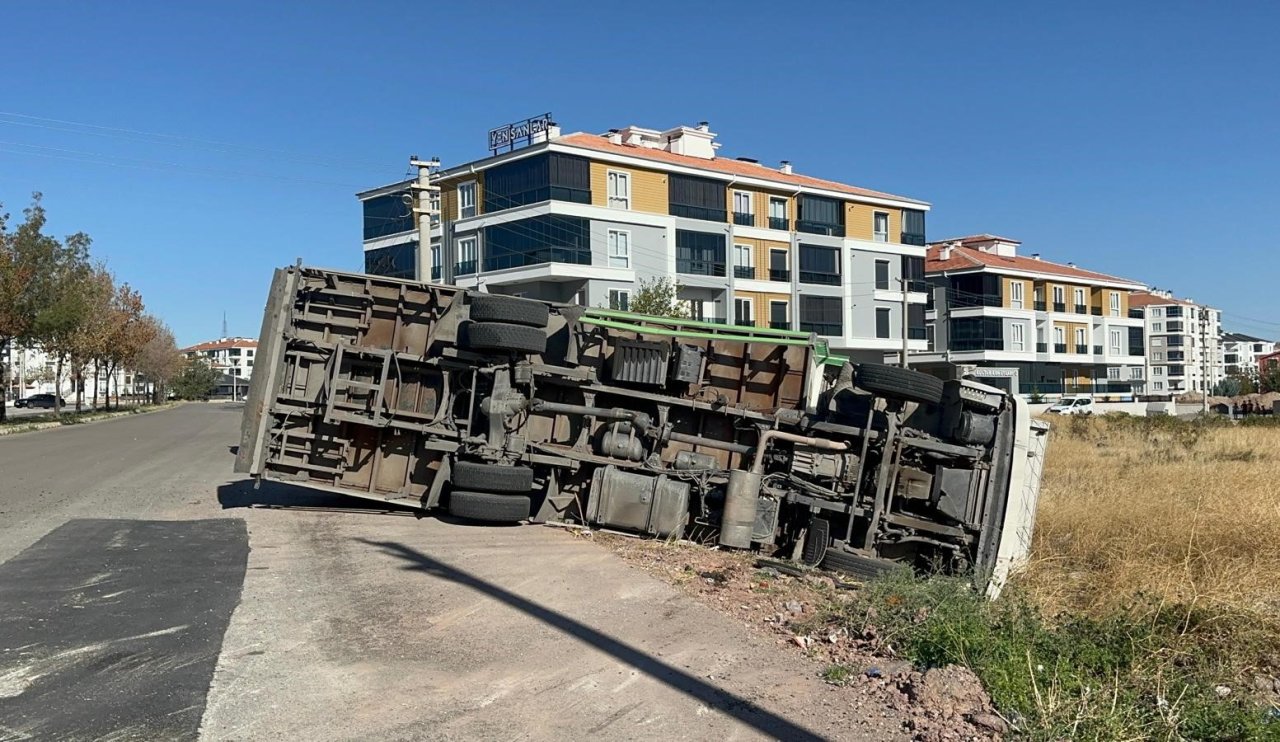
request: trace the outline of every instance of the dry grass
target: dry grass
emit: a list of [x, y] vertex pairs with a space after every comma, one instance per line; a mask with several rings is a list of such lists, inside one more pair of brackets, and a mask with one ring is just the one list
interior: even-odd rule
[[1276, 488], [1280, 459], [1280, 427], [1238, 427], [1116, 419], [1057, 420], [1050, 441], [1032, 560], [1022, 581], [1034, 599], [1050, 614], [1066, 611], [1100, 615], [1142, 597], [1161, 603], [1192, 606], [1214, 613], [1252, 613], [1275, 616], [1280, 603], [1280, 492]]

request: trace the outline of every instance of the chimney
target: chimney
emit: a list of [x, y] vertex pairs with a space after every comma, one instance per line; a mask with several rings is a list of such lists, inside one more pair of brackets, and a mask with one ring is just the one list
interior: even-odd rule
[[789, 161], [783, 160], [779, 169], [781, 173], [786, 174], [793, 174], [792, 163]]
[[622, 137], [620, 131], [616, 129], [609, 129], [607, 136], [608, 141], [613, 144], [622, 144]]
[[950, 245], [945, 245], [940, 249], [939, 256], [940, 261], [948, 261], [951, 257], [951, 249], [952, 249]]
[[557, 123], [552, 123], [548, 125], [547, 134], [547, 139], [549, 140], [558, 139], [561, 135], [561, 128]]
[[697, 128], [698, 130], [704, 132], [709, 132], [709, 121], [699, 121]]
[[1069, 262], [1068, 261], [1067, 266], [1071, 268], [1075, 268], [1077, 267], [1075, 263], [1074, 265], [1074, 262]]
[[1035, 253], [1030, 256], [1033, 260], [1037, 260], [1037, 261], [1041, 260], [1041, 254], [1039, 253]]

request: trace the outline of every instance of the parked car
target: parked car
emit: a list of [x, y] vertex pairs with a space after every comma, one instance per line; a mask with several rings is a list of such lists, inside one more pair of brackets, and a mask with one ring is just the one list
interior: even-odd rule
[[1095, 409], [1093, 399], [1085, 396], [1067, 396], [1061, 398], [1059, 402], [1050, 407], [1047, 412], [1051, 414], [1070, 415], [1086, 415], [1093, 414]]
[[[55, 408], [55, 395], [46, 393], [42, 394], [37, 394], [15, 402], [15, 407], [44, 408], [51, 409]], [[66, 400], [62, 398], [58, 397], [57, 402], [59, 406], [66, 406]]]

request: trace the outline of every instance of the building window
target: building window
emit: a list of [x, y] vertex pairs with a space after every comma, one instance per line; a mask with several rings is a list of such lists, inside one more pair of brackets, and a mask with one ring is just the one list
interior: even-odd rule
[[889, 289], [889, 261], [881, 260], [875, 260], [875, 289]]
[[1117, 329], [1112, 329], [1109, 333], [1111, 353], [1118, 355], [1121, 353], [1122, 343], [1122, 332]]
[[1107, 370], [1107, 376], [1108, 380], [1116, 381], [1120, 380], [1121, 376], [1121, 369], [1118, 367], [1109, 367]]
[[722, 222], [726, 221], [726, 207], [727, 191], [725, 183], [708, 179], [674, 174], [669, 174], [668, 179], [668, 190], [669, 212], [673, 216]]
[[614, 310], [629, 311], [629, 301], [630, 291], [621, 289], [609, 289], [608, 296], [609, 308]]
[[[1153, 307], [1149, 310], [1152, 317], [1162, 317], [1162, 307]], [[1113, 299], [1113, 305], [1115, 302]]]
[[433, 245], [430, 249], [430, 280], [441, 280], [442, 274], [441, 249], [439, 245]]
[[1065, 310], [1065, 289], [1061, 286], [1053, 286], [1053, 297], [1054, 311], [1058, 311], [1060, 312]]
[[1164, 383], [1161, 381], [1155, 381], [1153, 384], [1154, 390], [1159, 391], [1164, 390]]
[[836, 200], [815, 196], [801, 195], [798, 200], [798, 215], [796, 225], [797, 231], [816, 234], [842, 237], [845, 235], [844, 210], [842, 203]]
[[1075, 328], [1075, 344], [1077, 353], [1082, 353], [1088, 351], [1087, 345], [1086, 330], [1083, 328]]
[[1153, 376], [1164, 376], [1164, 371], [1165, 371], [1163, 366], [1154, 366], [1152, 370]]
[[1003, 320], [996, 317], [971, 317], [951, 320], [948, 341], [950, 351], [961, 351], [1004, 350]]
[[1025, 284], [1021, 281], [1012, 281], [1010, 284], [1010, 304], [1011, 308], [1020, 309], [1024, 309], [1024, 300]]
[[1065, 328], [1058, 326], [1053, 327], [1054, 333], [1055, 352], [1062, 353], [1066, 351]]
[[630, 173], [621, 171], [609, 170], [607, 174], [608, 204], [609, 208], [630, 209], [631, 198]]
[[1076, 288], [1074, 291], [1075, 309], [1077, 313], [1087, 313], [1088, 310], [1085, 301], [1085, 290], [1081, 288]]
[[589, 159], [560, 153], [547, 153], [498, 165], [485, 171], [485, 186], [483, 190], [484, 214], [552, 200], [591, 204], [591, 168]]
[[474, 180], [458, 185], [458, 197], [459, 209], [458, 218], [463, 219], [476, 216], [477, 212], [476, 205], [477, 184]]
[[630, 262], [630, 231], [609, 229], [607, 235], [609, 267], [626, 269], [631, 267]]
[[485, 227], [484, 232], [485, 255], [484, 270], [489, 271], [550, 263], [565, 263], [587, 265], [592, 264], [590, 221], [584, 218], [547, 214]]
[[876, 310], [876, 338], [890, 338], [890, 310], [879, 306]]
[[770, 314], [770, 327], [773, 329], [790, 329], [790, 325], [788, 313], [788, 302], [773, 300], [769, 304]]
[[753, 263], [753, 249], [751, 245], [747, 244], [734, 244], [734, 273], [736, 278], [743, 279], [754, 279], [755, 275]]
[[888, 242], [889, 224], [889, 214], [884, 212], [876, 212], [873, 215], [873, 231], [874, 241], [879, 242]]
[[1153, 322], [1152, 327], [1152, 333], [1159, 333], [1163, 332], [1163, 322]]
[[1013, 323], [1011, 326], [1011, 350], [1018, 351], [1025, 351], [1025, 336], [1026, 326], [1021, 323]]
[[734, 303], [734, 324], [742, 326], [754, 326], [754, 312], [753, 301], [748, 298], [735, 298]]
[[1120, 316], [1121, 304], [1121, 295], [1117, 292], [1110, 292], [1109, 302], [1110, 316], [1116, 317]]
[[477, 272], [478, 266], [477, 241], [475, 237], [466, 237], [458, 240], [458, 260], [455, 270], [455, 274], [459, 275], [472, 274]]
[[843, 336], [843, 312], [841, 299], [837, 297], [814, 296], [801, 294], [799, 298], [799, 329], [804, 332], [809, 332], [826, 336]]
[[682, 273], [725, 277], [725, 235], [685, 230], [676, 230], [676, 254], [677, 272]]
[[397, 245], [389, 246], [365, 251], [365, 273], [403, 279], [416, 279], [416, 243], [404, 243]]
[[787, 204], [786, 199], [779, 197], [769, 197], [769, 229], [784, 230], [784, 231], [789, 229], [787, 214]]
[[906, 244], [920, 246], [926, 245], [925, 223], [925, 212], [920, 210], [903, 209], [902, 214], [902, 226], [901, 243]]
[[801, 244], [799, 248], [799, 282], [829, 285], [840, 285], [840, 257], [838, 248]]
[[414, 230], [415, 226], [414, 217], [411, 206], [405, 203], [404, 197], [410, 195], [407, 191], [375, 197], [363, 201], [363, 235], [365, 240], [373, 239]]
[[1142, 369], [1141, 367], [1130, 367], [1130, 378], [1132, 379], [1139, 380], [1143, 378]]
[[752, 193], [744, 191], [733, 191], [733, 201], [734, 223], [738, 225], [747, 226], [754, 226], [754, 216], [752, 202]]
[[788, 262], [788, 253], [786, 250], [770, 249], [769, 258], [770, 258], [769, 271], [769, 280], [783, 282], [790, 281], [790, 274]]

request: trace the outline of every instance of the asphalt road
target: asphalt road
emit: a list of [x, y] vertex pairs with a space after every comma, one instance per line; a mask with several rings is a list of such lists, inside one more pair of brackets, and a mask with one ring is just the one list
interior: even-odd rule
[[577, 536], [549, 527], [472, 527], [289, 487], [254, 488], [230, 472], [239, 426], [239, 405], [189, 405], [157, 413], [0, 439], [0, 716], [0, 739], [416, 740], [667, 739], [886, 739], [902, 736], [890, 724], [850, 713], [841, 692], [818, 681], [814, 666]]

